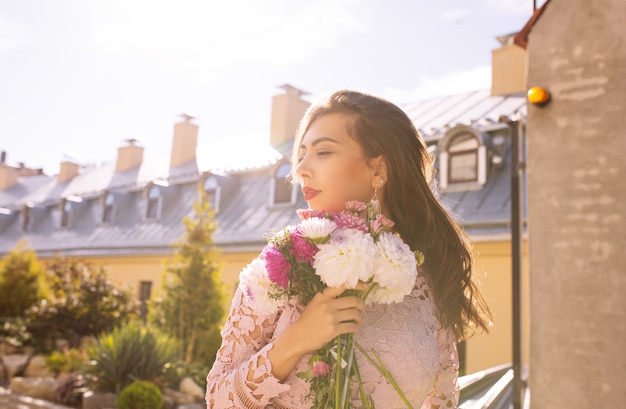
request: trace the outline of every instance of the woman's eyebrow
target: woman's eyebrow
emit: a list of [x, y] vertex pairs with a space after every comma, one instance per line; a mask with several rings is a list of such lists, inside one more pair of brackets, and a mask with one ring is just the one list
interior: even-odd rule
[[[313, 147], [322, 142], [328, 142], [339, 143], [338, 141], [332, 138], [328, 137], [321, 137], [319, 138], [318, 138], [311, 143], [311, 147]], [[303, 144], [301, 144], [299, 148], [302, 149], [306, 149], [306, 146]]]

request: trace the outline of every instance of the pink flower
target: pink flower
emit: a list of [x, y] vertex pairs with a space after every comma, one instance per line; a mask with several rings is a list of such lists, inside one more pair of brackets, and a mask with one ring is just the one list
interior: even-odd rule
[[320, 361], [313, 363], [313, 367], [312, 369], [314, 378], [315, 377], [328, 375], [330, 373], [331, 369], [330, 365], [325, 362], [321, 361]]
[[371, 233], [376, 238], [378, 234], [383, 231], [387, 231], [396, 224], [389, 219], [388, 219], [381, 214], [378, 214], [375, 220], [370, 220], [370, 224], [369, 229]]
[[365, 219], [357, 214], [346, 211], [342, 211], [334, 215], [333, 220], [337, 225], [341, 229], [355, 229], [367, 234], [368, 230]]
[[264, 249], [261, 256], [265, 262], [266, 267], [270, 281], [283, 288], [287, 288], [289, 283], [289, 274], [291, 267], [285, 257], [274, 244], [267, 244]]
[[296, 212], [300, 219], [301, 220], [309, 219], [310, 218], [314, 217], [325, 218], [327, 214], [326, 212], [321, 210], [307, 209], [297, 209]]
[[306, 238], [302, 236], [300, 232], [296, 229], [291, 235], [291, 241], [293, 245], [293, 250], [292, 248], [291, 253], [295, 258], [297, 262], [307, 262], [312, 265], [313, 263], [313, 256], [317, 253], [318, 249], [315, 245], [306, 240]]
[[387, 218], [383, 215], [382, 214], [378, 214], [376, 218], [376, 220], [382, 224], [387, 230], [395, 225], [395, 222]]

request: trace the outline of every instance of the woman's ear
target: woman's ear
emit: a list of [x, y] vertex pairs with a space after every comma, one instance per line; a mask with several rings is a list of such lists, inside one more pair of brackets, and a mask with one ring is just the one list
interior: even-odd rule
[[383, 155], [379, 155], [379, 156], [371, 159], [371, 166], [373, 170], [372, 179], [372, 188], [380, 188], [387, 182], [388, 178], [386, 161]]

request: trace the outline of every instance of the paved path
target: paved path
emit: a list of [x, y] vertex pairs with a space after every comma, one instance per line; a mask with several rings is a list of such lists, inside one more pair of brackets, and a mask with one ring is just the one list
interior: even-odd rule
[[71, 409], [71, 408], [46, 401], [23, 396], [11, 393], [9, 390], [0, 387], [0, 408], [3, 409]]

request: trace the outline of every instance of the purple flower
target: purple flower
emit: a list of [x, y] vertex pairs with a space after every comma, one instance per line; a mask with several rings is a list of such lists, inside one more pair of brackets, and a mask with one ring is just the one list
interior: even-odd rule
[[265, 262], [265, 266], [267, 270], [269, 279], [278, 286], [283, 288], [287, 288], [289, 283], [289, 279], [290, 265], [284, 256], [276, 246], [270, 243], [271, 244], [266, 245], [262, 253], [262, 257]]
[[313, 363], [313, 367], [312, 369], [314, 378], [315, 377], [328, 375], [330, 373], [331, 369], [330, 365], [325, 362], [321, 361], [320, 361]]

